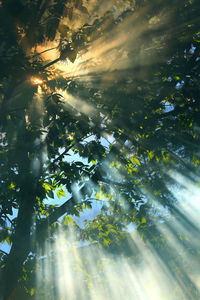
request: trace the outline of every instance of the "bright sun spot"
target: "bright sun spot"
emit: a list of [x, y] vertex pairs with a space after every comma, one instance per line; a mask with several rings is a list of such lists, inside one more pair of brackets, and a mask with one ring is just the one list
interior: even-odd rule
[[34, 85], [42, 85], [44, 83], [42, 79], [38, 77], [31, 77], [31, 83]]

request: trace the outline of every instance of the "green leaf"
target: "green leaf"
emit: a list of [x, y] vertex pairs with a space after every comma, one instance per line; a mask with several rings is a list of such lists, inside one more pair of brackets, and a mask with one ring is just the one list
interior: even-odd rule
[[147, 221], [145, 217], [142, 217], [141, 223], [143, 224], [148, 222]]
[[57, 196], [60, 200], [61, 197], [65, 197], [66, 195], [63, 189], [60, 188], [56, 193]]
[[43, 183], [42, 185], [46, 192], [50, 191], [52, 189], [51, 185], [47, 183]]
[[135, 157], [132, 157], [130, 161], [133, 163], [138, 165], [139, 167], [141, 165], [140, 161], [138, 161], [140, 160]]
[[104, 238], [103, 240], [103, 244], [106, 246], [107, 246], [111, 243], [110, 240]]
[[35, 294], [35, 289], [33, 288], [32, 287], [29, 291], [29, 295], [32, 296]]
[[149, 151], [148, 154], [148, 159], [149, 161], [152, 160], [155, 154], [154, 151]]
[[10, 237], [11, 236], [9, 236], [5, 239], [9, 246], [11, 244]]
[[16, 186], [16, 184], [15, 183], [11, 183], [9, 186], [10, 191], [11, 190], [14, 190]]
[[75, 222], [71, 216], [65, 216], [62, 221], [62, 224], [65, 226], [70, 226], [71, 224], [71, 226], [75, 225]]

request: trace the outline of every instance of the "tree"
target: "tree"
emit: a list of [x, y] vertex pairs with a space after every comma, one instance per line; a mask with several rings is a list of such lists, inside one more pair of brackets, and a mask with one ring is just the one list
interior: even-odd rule
[[[197, 153], [199, 141], [198, 129], [199, 125], [199, 31], [198, 1], [172, 1], [166, 4], [161, 1], [119, 1], [113, 9], [112, 2], [108, 8], [102, 11], [97, 3], [88, 3], [84, 5], [84, 1], [1, 1], [0, 12], [2, 27], [0, 34], [3, 42], [1, 46], [1, 141], [0, 145], [1, 183], [1, 241], [12, 243], [9, 255], [2, 255], [2, 281], [1, 293], [4, 299], [9, 299], [22, 273], [24, 263], [36, 246], [31, 244], [31, 237], [35, 231], [36, 240], [43, 239], [50, 225], [66, 214], [77, 215], [87, 207], [92, 207], [92, 198], [107, 199], [108, 206], [102, 206], [102, 217], [118, 229], [131, 222], [140, 224], [142, 220], [148, 220], [151, 203], [147, 199], [149, 194], [162, 204], [175, 211], [173, 195], [168, 187], [174, 182], [165, 170], [171, 168], [191, 176], [194, 172], [198, 176], [199, 159]], [[81, 55], [87, 58], [80, 65], [89, 71], [85, 75], [83, 69], [75, 76], [57, 67], [58, 63], [67, 61], [75, 64]], [[65, 203], [59, 206], [44, 204], [45, 197], [65, 196], [64, 189], [71, 196]], [[87, 159], [87, 163], [80, 161], [68, 162], [66, 158], [71, 152]], [[37, 51], [42, 48], [43, 55], [56, 49], [57, 57], [50, 60]], [[92, 66], [94, 55], [102, 60], [100, 65]], [[15, 210], [17, 217], [11, 218]], [[108, 62], [112, 55], [114, 61]], [[105, 138], [109, 140], [105, 146]], [[80, 21], [76, 22], [78, 14]], [[49, 49], [44, 45], [51, 45]]]

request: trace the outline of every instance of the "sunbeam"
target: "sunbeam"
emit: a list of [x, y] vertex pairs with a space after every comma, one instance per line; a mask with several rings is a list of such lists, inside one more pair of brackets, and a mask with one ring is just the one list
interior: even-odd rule
[[27, 299], [44, 300], [147, 300], [200, 300], [200, 222], [199, 218], [200, 212], [200, 162], [199, 145], [200, 141], [199, 68], [200, 57], [199, 6], [198, 0], [167, 1], [129, 0], [41, 0], [0, 1], [0, 17], [2, 21], [0, 55], [0, 185], [0, 244], [4, 245], [0, 253], [0, 300], [23, 300]]
[[[56, 238], [52, 245], [50, 240], [45, 246], [43, 253], [38, 252], [37, 285], [37, 299], [45, 299], [40, 293], [40, 288], [48, 299], [90, 299], [94, 300], [111, 299], [120, 299], [123, 297], [134, 300], [135, 299], [144, 300], [148, 298], [153, 300], [198, 299], [200, 294], [199, 259], [198, 255], [200, 246], [195, 228], [199, 228], [199, 218], [200, 208], [197, 197], [199, 193], [198, 189], [184, 177], [176, 174], [174, 178], [188, 187], [178, 191], [176, 209], [178, 213], [173, 216], [169, 216], [161, 222], [147, 224], [147, 230], [150, 234], [142, 237], [136, 229], [129, 233], [123, 233], [127, 235], [127, 241], [121, 241], [123, 250], [120, 255], [112, 254], [109, 249], [99, 247], [97, 243], [91, 243], [85, 245], [77, 239], [79, 235], [76, 231], [76, 225], [72, 222], [72, 228], [68, 222], [67, 227], [60, 225], [56, 231]], [[191, 220], [189, 226], [187, 220]], [[181, 217], [177, 215], [181, 212]], [[195, 227], [193, 231], [191, 226]]]

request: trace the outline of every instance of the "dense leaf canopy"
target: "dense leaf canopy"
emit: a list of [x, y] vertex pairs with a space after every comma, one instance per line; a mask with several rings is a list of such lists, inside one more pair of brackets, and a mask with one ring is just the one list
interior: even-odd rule
[[[152, 223], [163, 216], [152, 212], [156, 203], [177, 214], [172, 188], [177, 185], [172, 176], [171, 170], [184, 174], [195, 182], [199, 173], [199, 141], [200, 113], [199, 97], [200, 93], [199, 70], [200, 55], [199, 8], [199, 0], [147, 1], [96, 1], [68, 0], [64, 1], [2, 0], [0, 4], [0, 18], [1, 22], [0, 71], [0, 179], [1, 183], [0, 198], [0, 242], [6, 241], [12, 246], [9, 255], [1, 254], [3, 285], [1, 289], [6, 300], [11, 295], [21, 275], [23, 265], [30, 253], [35, 254], [36, 242], [42, 241], [49, 231], [52, 234], [61, 217], [66, 215], [62, 222], [66, 225], [74, 222], [71, 216], [78, 216], [86, 209], [92, 208], [95, 201], [100, 203], [98, 216], [93, 220], [86, 222], [84, 229], [76, 225], [80, 239], [94, 241], [108, 248], [126, 238], [126, 227], [132, 223], [144, 234]], [[35, 242], [31, 243], [32, 235], [36, 235]]]

